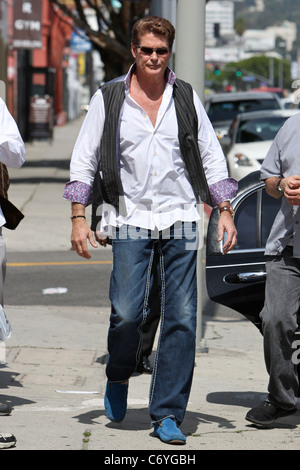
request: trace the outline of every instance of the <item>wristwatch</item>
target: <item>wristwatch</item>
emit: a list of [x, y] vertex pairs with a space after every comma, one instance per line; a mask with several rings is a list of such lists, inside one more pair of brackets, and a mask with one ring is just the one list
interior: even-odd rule
[[233, 216], [234, 215], [234, 211], [232, 207], [230, 206], [224, 206], [219, 209], [219, 213], [220, 215], [223, 211], [227, 211], [231, 213], [230, 214]]
[[280, 177], [277, 183], [276, 188], [278, 192], [282, 197], [283, 195], [283, 191], [280, 185], [281, 182], [283, 178], [284, 177]]

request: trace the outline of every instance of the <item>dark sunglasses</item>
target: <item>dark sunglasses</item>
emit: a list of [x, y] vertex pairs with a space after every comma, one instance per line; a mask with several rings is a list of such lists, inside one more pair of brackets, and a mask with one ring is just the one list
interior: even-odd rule
[[153, 48], [136, 45], [135, 46], [136, 48], [140, 48], [141, 53], [145, 55], [150, 56], [154, 53], [152, 52], [156, 52], [157, 55], [162, 56], [166, 56], [170, 50], [171, 49], [163, 48]]

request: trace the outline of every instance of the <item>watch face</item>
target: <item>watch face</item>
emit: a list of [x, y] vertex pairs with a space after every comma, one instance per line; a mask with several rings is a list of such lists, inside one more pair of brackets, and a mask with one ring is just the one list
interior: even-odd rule
[[234, 212], [232, 208], [233, 207], [225, 206], [223, 207], [219, 210], [220, 215], [223, 211], [231, 212], [230, 213], [233, 217], [234, 213]]

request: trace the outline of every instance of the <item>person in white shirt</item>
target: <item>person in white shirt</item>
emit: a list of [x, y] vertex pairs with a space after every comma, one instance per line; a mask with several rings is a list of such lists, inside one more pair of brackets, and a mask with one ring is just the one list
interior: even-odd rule
[[[25, 154], [26, 156], [25, 146], [16, 123], [14, 119], [11, 115], [4, 101], [0, 97], [0, 162], [8, 167], [19, 168], [22, 166], [25, 161]], [[3, 305], [3, 291], [6, 263], [6, 246], [5, 241], [2, 235], [2, 227], [7, 223], [0, 204], [0, 265], [3, 267], [0, 271], [0, 304]], [[7, 189], [3, 187], [5, 182], [1, 176], [3, 174], [1, 170], [0, 177], [0, 193], [4, 194]]]
[[[115, 187], [123, 186], [119, 206], [112, 204], [108, 193], [103, 192], [102, 217], [98, 235], [101, 244], [105, 247], [108, 237], [112, 238], [113, 264], [110, 288], [111, 312], [108, 342], [107, 384], [104, 401], [107, 417], [114, 422], [121, 422], [126, 415], [128, 381], [140, 358], [142, 335], [140, 328], [147, 314], [149, 294], [152, 282], [151, 271], [155, 249], [159, 256], [161, 283], [161, 326], [151, 383], [149, 411], [156, 437], [167, 443], [184, 444], [187, 437], [178, 429], [184, 417], [192, 382], [195, 348], [197, 288], [196, 284], [197, 224], [200, 220], [197, 197], [188, 171], [182, 156], [173, 93], [176, 75], [168, 67], [176, 31], [170, 22], [158, 17], [146, 17], [135, 23], [132, 33], [131, 50], [135, 62], [124, 79], [125, 94], [119, 120], [117, 145], [112, 141], [112, 148], [117, 147], [118, 161], [118, 175]], [[81, 257], [90, 258], [87, 240], [93, 247], [97, 246], [93, 233], [85, 219], [85, 207], [91, 203], [94, 176], [98, 168], [105, 188], [105, 156], [100, 151], [105, 119], [105, 109], [102, 90], [100, 88], [93, 97], [73, 151], [70, 169], [70, 181], [65, 187], [64, 198], [72, 201], [72, 247]], [[222, 250], [226, 253], [236, 244], [237, 234], [231, 213], [230, 200], [237, 192], [237, 181], [228, 178], [226, 162], [217, 138], [197, 94], [192, 92], [198, 119], [198, 145], [213, 204], [220, 208], [219, 239], [222, 240], [225, 232], [227, 237]], [[114, 191], [114, 184], [109, 187]]]
[[[0, 97], [0, 162], [4, 165], [10, 167], [18, 168], [22, 166], [25, 160], [26, 151], [25, 150], [25, 146], [16, 123], [9, 111], [4, 101]], [[0, 204], [0, 302], [3, 307], [3, 296], [6, 268], [6, 245], [5, 240], [2, 234], [2, 227], [7, 223]], [[16, 439], [12, 434], [0, 434], [0, 448], [7, 448], [15, 445]], [[7, 188], [4, 187], [6, 182], [3, 176], [5, 173], [5, 167], [1, 166], [0, 179], [0, 193], [5, 194]], [[11, 409], [9, 405], [0, 401], [0, 416], [11, 414]]]

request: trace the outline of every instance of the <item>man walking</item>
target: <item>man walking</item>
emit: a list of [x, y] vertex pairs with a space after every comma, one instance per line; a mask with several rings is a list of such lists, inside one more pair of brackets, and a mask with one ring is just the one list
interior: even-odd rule
[[122, 421], [126, 414], [128, 382], [139, 361], [142, 348], [142, 326], [147, 314], [154, 252], [158, 252], [161, 281], [161, 326], [151, 385], [149, 410], [155, 435], [165, 442], [175, 444], [185, 444], [186, 438], [179, 428], [185, 414], [192, 382], [195, 348], [197, 293], [196, 285], [197, 225], [199, 218], [198, 205], [205, 197], [220, 209], [219, 240], [227, 233], [227, 238], [223, 248], [225, 253], [236, 244], [236, 231], [231, 214], [230, 199], [236, 195], [237, 183], [228, 177], [226, 162], [218, 141], [198, 96], [190, 87], [178, 80], [168, 66], [175, 34], [174, 28], [170, 22], [158, 17], [147, 17], [138, 21], [132, 29], [131, 50], [135, 62], [126, 76], [105, 85], [94, 95], [74, 149], [71, 164], [71, 177], [63, 196], [72, 201], [72, 231], [71, 240], [73, 248], [81, 257], [90, 258], [87, 241], [96, 246], [93, 234], [84, 217], [86, 207], [92, 200], [92, 189], [95, 172], [100, 171], [103, 202], [100, 230], [103, 234], [100, 243], [106, 246], [107, 236], [112, 238], [113, 264], [110, 288], [111, 312], [108, 342], [107, 386], [105, 396], [105, 407], [108, 418], [116, 422]]

